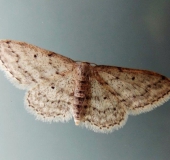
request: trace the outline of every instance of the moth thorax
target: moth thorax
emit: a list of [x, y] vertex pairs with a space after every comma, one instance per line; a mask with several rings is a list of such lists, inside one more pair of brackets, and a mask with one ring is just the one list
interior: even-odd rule
[[90, 65], [89, 63], [81, 62], [81, 63], [76, 65], [75, 72], [76, 70], [75, 83], [74, 95], [73, 110], [73, 115], [76, 126], [77, 124], [78, 126], [81, 121], [81, 120], [85, 114], [85, 110], [87, 107], [87, 97], [89, 90], [89, 83], [90, 69]]
[[85, 81], [88, 80], [88, 79], [90, 75], [90, 64], [85, 62], [81, 62], [81, 63], [76, 65], [76, 78], [81, 81]]

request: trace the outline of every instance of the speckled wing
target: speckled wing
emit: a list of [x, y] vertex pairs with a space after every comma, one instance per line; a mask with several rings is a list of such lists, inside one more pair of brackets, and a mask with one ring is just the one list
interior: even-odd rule
[[127, 117], [127, 115], [126, 110], [125, 110], [123, 105], [119, 103], [119, 99], [115, 96], [103, 85], [93, 76], [92, 78], [91, 76], [90, 83], [91, 87], [90, 89], [91, 94], [87, 96], [89, 96], [88, 101], [88, 105], [86, 109], [86, 112], [83, 119], [82, 120], [81, 125], [82, 125], [96, 132], [100, 132], [105, 133], [111, 132], [118, 129], [124, 125], [126, 121]]
[[119, 101], [120, 105], [124, 107], [129, 114], [138, 114], [149, 111], [162, 104], [170, 99], [170, 79], [166, 78], [166, 77], [154, 72], [143, 70], [130, 69], [126, 68], [107, 66], [95, 66], [94, 68], [100, 77], [103, 81], [103, 85], [104, 85], [112, 90], [114, 94], [113, 98], [114, 100], [116, 96]]
[[74, 93], [73, 95], [74, 89], [74, 81], [73, 76], [71, 73], [64, 76], [62, 76], [56, 75], [49, 78], [51, 80], [47, 81], [44, 81], [41, 83], [32, 88], [26, 93], [25, 100], [26, 107], [29, 112], [35, 115], [37, 119], [50, 122], [53, 121], [55, 122], [62, 121], [62, 122], [70, 120], [72, 117], [72, 104]]
[[11, 40], [0, 40], [0, 69], [2, 69], [6, 74], [9, 79], [12, 82], [18, 87], [23, 89], [26, 88], [30, 87], [37, 83], [39, 83], [43, 80], [48, 80], [49, 77], [53, 75], [59, 75], [63, 73], [63, 72], [67, 72], [71, 70], [74, 64], [74, 61], [68, 58], [50, 51], [43, 49], [39, 48], [39, 47], [22, 42], [15, 41]]

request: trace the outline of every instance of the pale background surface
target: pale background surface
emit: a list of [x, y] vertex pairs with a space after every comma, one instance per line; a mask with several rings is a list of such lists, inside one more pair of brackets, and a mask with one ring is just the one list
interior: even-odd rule
[[[119, 0], [27, 0], [0, 0], [0, 39], [11, 39], [23, 41], [60, 53], [73, 59], [93, 62], [99, 64], [112, 65], [152, 70], [160, 73], [170, 78], [170, 21], [169, 17], [170, 13], [170, 0], [142, 0], [144, 1], [132, 0], [125, 1]], [[73, 122], [73, 120], [68, 123], [54, 123], [50, 124], [35, 120], [35, 117], [28, 113], [24, 107], [24, 91], [15, 88], [4, 76], [3, 72], [0, 72], [0, 160], [101, 160], [167, 160], [170, 156], [170, 101], [151, 112], [137, 116], [130, 116], [125, 126], [121, 129], [110, 134], [103, 134], [95, 133], [84, 128], [76, 127]]]

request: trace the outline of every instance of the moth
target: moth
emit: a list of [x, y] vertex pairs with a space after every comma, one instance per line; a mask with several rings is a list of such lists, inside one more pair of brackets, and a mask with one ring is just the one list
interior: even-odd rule
[[0, 40], [0, 68], [5, 72], [8, 79], [19, 88], [27, 90], [25, 97], [25, 105], [27, 110], [36, 116], [37, 119], [44, 121], [64, 122], [70, 120], [72, 116], [76, 125], [84, 126], [96, 132], [108, 133], [118, 129], [124, 125], [129, 115], [136, 115], [145, 112], [147, 112], [161, 105], [170, 99], [170, 80], [164, 76], [151, 71], [125, 68], [112, 66], [100, 65], [94, 65], [88, 62], [77, 62], [61, 55], [38, 47], [27, 43], [10, 40]]

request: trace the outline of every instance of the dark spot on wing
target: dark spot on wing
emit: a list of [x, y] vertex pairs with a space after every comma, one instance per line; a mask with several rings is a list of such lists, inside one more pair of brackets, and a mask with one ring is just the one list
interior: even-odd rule
[[164, 76], [162, 76], [162, 80], [165, 80], [167, 78]]
[[47, 55], [50, 57], [53, 56], [54, 53], [51, 53]]
[[120, 72], [122, 72], [122, 68], [121, 67], [117, 67]]
[[135, 80], [135, 77], [132, 77], [132, 80]]
[[87, 106], [87, 105], [85, 105], [84, 107], [86, 110]]
[[11, 43], [9, 42], [11, 41], [6, 41], [7, 44]]
[[150, 83], [149, 85], [147, 85], [148, 88], [152, 88], [151, 87]]

